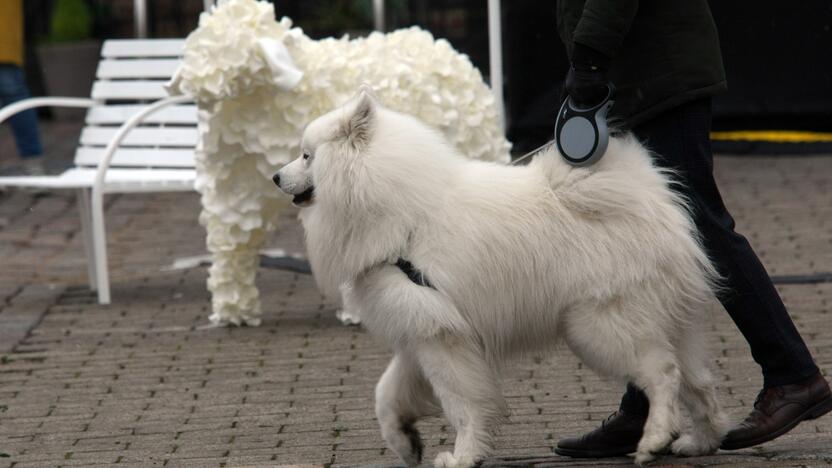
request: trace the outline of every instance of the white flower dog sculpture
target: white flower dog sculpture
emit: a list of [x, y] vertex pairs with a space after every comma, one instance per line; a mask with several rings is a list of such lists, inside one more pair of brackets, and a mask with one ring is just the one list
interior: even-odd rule
[[368, 83], [390, 108], [416, 116], [442, 132], [466, 157], [508, 162], [510, 145], [503, 136], [492, 93], [468, 58], [454, 50], [446, 40], [435, 40], [429, 33], [414, 27], [385, 34], [373, 33], [365, 38], [312, 40], [286, 18], [276, 21], [273, 4], [251, 0], [226, 0], [200, 18], [199, 27], [187, 37], [183, 63], [168, 88], [172, 94], [186, 94], [196, 98], [200, 116], [200, 142], [196, 152], [197, 190], [201, 194], [202, 210], [200, 221], [207, 229], [207, 247], [213, 258], [207, 285], [212, 294], [212, 323], [259, 325], [261, 306], [255, 280], [261, 247], [274, 226], [279, 210], [291, 201], [272, 184], [271, 177], [281, 166], [296, 158], [301, 132], [306, 123], [348, 101], [359, 84]]

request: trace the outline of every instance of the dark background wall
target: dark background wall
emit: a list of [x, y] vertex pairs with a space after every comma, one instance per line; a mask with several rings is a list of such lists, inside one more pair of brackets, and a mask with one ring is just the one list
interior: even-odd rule
[[731, 1], [711, 1], [711, 8], [719, 30], [730, 91], [714, 101], [715, 125], [720, 128], [770, 128], [832, 131], [832, 22], [832, 1], [818, 0], [803, 0], [787, 2], [735, 0]]
[[554, 128], [554, 118], [558, 108], [562, 82], [568, 67], [568, 59], [556, 28], [555, 2], [543, 2], [535, 0], [515, 0], [504, 3], [503, 22], [504, 63], [506, 90], [506, 105], [508, 138], [514, 143], [514, 151], [521, 152], [530, 150], [551, 139]]
[[[714, 130], [780, 129], [832, 131], [832, 0], [802, 0], [790, 2], [750, 0], [711, 1], [712, 12], [719, 31], [730, 91], [714, 99]], [[543, 2], [535, 0], [514, 0], [504, 3], [504, 38], [506, 73], [506, 95], [509, 120], [509, 136], [519, 150], [530, 149], [550, 138], [561, 84], [567, 68], [567, 58], [557, 34], [554, 2]]]
[[[714, 128], [718, 130], [755, 129], [788, 129], [832, 131], [832, 0], [798, 0], [787, 2], [768, 0], [712, 0], [711, 7], [719, 30], [730, 90], [714, 100]], [[530, 149], [550, 138], [561, 85], [568, 63], [556, 29], [555, 2], [548, 0], [504, 0], [503, 8], [504, 70], [508, 133], [518, 151]], [[483, 0], [386, 0], [387, 29], [417, 25], [432, 31], [435, 36], [448, 39], [457, 49], [468, 55], [488, 79], [487, 9]], [[289, 16], [312, 37], [339, 36], [346, 32], [355, 35], [367, 34], [372, 28], [372, 0], [273, 0], [278, 17]], [[148, 0], [150, 37], [184, 37], [196, 26], [203, 0]], [[86, 0], [95, 13], [94, 37], [133, 37], [132, 0]], [[30, 49], [48, 31], [49, 17], [55, 0], [25, 0], [28, 45]], [[37, 58], [31, 52], [28, 70], [36, 94], [39, 88]]]

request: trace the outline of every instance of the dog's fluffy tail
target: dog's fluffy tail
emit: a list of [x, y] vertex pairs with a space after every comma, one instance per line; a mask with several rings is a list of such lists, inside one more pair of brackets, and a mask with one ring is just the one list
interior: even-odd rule
[[722, 278], [704, 249], [701, 237], [693, 221], [693, 213], [689, 200], [672, 187], [681, 183], [675, 171], [656, 167], [648, 150], [632, 135], [611, 139], [607, 155], [593, 168], [582, 170], [571, 170], [554, 190], [562, 202], [572, 211], [585, 216], [603, 218], [624, 217], [632, 222], [656, 226], [663, 225], [665, 234], [653, 241], [673, 243], [662, 250], [677, 253], [676, 257], [665, 262], [677, 271], [673, 278], [682, 278], [681, 284], [673, 285], [682, 303], [699, 311], [687, 310], [681, 313], [689, 320], [700, 315], [704, 304], [721, 291]]

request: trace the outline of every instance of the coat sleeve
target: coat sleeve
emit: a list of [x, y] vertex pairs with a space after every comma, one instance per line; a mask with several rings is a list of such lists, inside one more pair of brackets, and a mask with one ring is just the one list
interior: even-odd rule
[[575, 43], [579, 43], [589, 47], [601, 53], [610, 58], [615, 58], [638, 10], [639, 0], [587, 0], [580, 19], [575, 29], [573, 39]]

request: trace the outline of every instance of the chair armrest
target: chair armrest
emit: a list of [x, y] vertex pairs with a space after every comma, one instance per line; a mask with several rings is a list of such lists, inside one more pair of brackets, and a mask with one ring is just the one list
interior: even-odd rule
[[189, 96], [172, 96], [155, 102], [149, 105], [128, 119], [121, 125], [108, 144], [98, 166], [92, 193], [92, 204], [101, 203], [102, 198], [106, 172], [116, 151], [123, 140], [131, 130], [142, 122], [145, 118], [167, 106], [185, 103], [193, 101], [193, 98]]
[[0, 123], [12, 116], [20, 112], [33, 108], [50, 106], [65, 107], [92, 107], [96, 105], [97, 101], [87, 98], [59, 97], [38, 97], [21, 100], [0, 109]]

